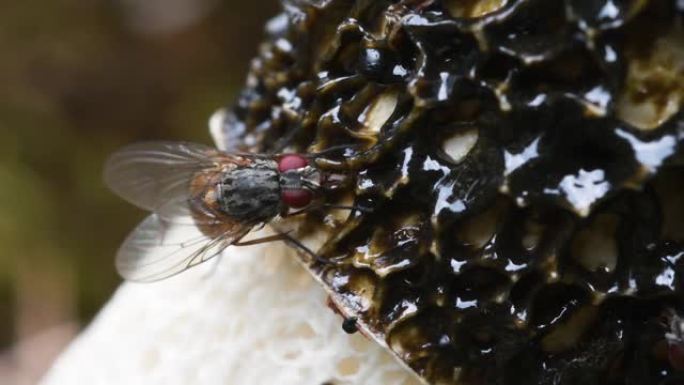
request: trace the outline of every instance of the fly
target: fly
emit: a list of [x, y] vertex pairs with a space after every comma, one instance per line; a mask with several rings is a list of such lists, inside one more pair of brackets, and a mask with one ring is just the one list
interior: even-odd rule
[[[105, 164], [104, 179], [108, 187], [123, 199], [151, 213], [125, 240], [116, 257], [117, 270], [126, 280], [142, 282], [156, 281], [170, 277], [202, 263], [218, 255], [229, 246], [251, 244], [279, 240], [288, 240], [300, 247], [304, 247], [285, 233], [252, 241], [240, 242], [253, 229], [262, 227], [274, 219], [308, 211], [326, 190], [340, 184], [340, 176], [324, 173], [312, 164], [312, 157], [296, 154], [276, 155], [228, 154], [204, 145], [180, 142], [149, 142], [130, 145], [114, 153]], [[187, 237], [188, 227], [196, 233], [183, 243], [170, 243], [167, 239], [175, 239], [173, 232], [180, 231]]]

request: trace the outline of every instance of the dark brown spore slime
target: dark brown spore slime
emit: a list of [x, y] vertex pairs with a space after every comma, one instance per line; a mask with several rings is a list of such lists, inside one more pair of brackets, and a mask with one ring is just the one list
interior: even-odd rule
[[684, 44], [681, 0], [467, 0], [388, 1], [384, 0], [288, 0], [283, 14], [268, 24], [268, 38], [226, 127], [261, 153], [283, 146], [296, 153], [316, 153], [332, 149], [315, 162], [324, 171], [341, 171], [353, 176], [353, 183], [325, 197], [329, 203], [345, 202], [373, 209], [342, 216], [332, 210], [303, 215], [298, 237], [323, 232], [326, 240], [316, 251], [321, 257], [309, 266], [331, 290], [336, 302], [361, 330], [385, 341], [396, 355], [431, 383], [477, 385], [682, 384], [681, 363], [674, 362], [669, 323], [661, 321], [666, 314], [684, 314], [684, 117]]

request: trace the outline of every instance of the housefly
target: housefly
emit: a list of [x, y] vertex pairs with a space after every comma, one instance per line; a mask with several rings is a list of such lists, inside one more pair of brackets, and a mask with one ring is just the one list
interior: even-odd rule
[[[241, 242], [249, 232], [266, 224], [279, 217], [291, 215], [295, 209], [302, 213], [318, 199], [324, 189], [336, 184], [334, 175], [325, 174], [315, 167], [310, 156], [295, 154], [276, 155], [230, 154], [200, 144], [168, 142], [149, 142], [130, 145], [114, 153], [106, 162], [104, 174], [105, 182], [112, 191], [127, 201], [152, 213], [126, 239], [118, 252], [116, 260], [117, 270], [126, 280], [144, 282], [157, 281], [177, 274], [217, 256], [230, 245], [244, 245], [282, 239], [290, 236], [284, 233], [253, 241]], [[187, 242], [175, 243], [174, 231], [181, 231]], [[187, 234], [194, 231], [192, 238]]]

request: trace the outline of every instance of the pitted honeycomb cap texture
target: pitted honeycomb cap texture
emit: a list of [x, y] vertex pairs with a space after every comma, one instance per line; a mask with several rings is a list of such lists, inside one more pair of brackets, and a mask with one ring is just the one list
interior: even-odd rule
[[325, 196], [327, 203], [354, 205], [364, 209], [353, 212], [321, 209], [299, 219], [298, 236], [321, 257], [316, 261], [301, 257], [330, 291], [333, 304], [347, 317], [356, 317], [361, 331], [382, 343], [431, 384], [680, 384], [684, 380], [668, 359], [669, 316], [684, 312], [684, 111], [684, 4], [675, 0], [428, 0], [416, 1], [351, 0], [283, 1], [284, 12], [267, 25], [268, 38], [253, 62], [247, 84], [236, 106], [222, 118], [230, 143], [257, 152], [297, 152], [317, 154], [320, 169], [347, 174], [346, 186]]

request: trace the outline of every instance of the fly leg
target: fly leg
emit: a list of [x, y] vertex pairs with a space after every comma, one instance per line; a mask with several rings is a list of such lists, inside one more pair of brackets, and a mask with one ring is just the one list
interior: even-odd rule
[[283, 152], [293, 141], [294, 138], [297, 133], [297, 130], [293, 128], [274, 143], [272, 150], [268, 152], [270, 155], [279, 154]]
[[298, 249], [308, 255], [314, 260], [320, 263], [324, 264], [328, 264], [331, 262], [322, 258], [317, 254], [298, 240], [290, 235], [290, 232], [282, 232], [276, 229], [277, 234], [270, 236], [260, 238], [247, 241], [241, 241], [232, 244], [235, 246], [246, 246], [259, 244], [277, 241], [283, 241]]
[[247, 241], [241, 241], [233, 243], [234, 246], [247, 246], [278, 241], [287, 241], [289, 236], [285, 233], [278, 233], [278, 234], [255, 239]]
[[301, 251], [310, 256], [312, 261], [315, 261], [320, 263], [326, 265], [330, 264], [330, 261], [324, 259], [301, 242], [287, 233], [283, 232], [283, 233], [279, 232], [279, 234], [283, 236], [284, 241], [297, 248]]
[[372, 211], [371, 209], [370, 209], [358, 206], [349, 206], [341, 205], [327, 204], [323, 204], [318, 207], [325, 208], [342, 210], [357, 211], [368, 214], [373, 212]]
[[[247, 246], [265, 243], [276, 241], [280, 241], [288, 239], [283, 237], [284, 234], [276, 234], [276, 235], [265, 237], [247, 241], [243, 241], [239, 240], [233, 243], [232, 242], [232, 246]], [[218, 269], [218, 267], [223, 256], [223, 253], [218, 253], [215, 258], [214, 257], [215, 261], [210, 271], [207, 272], [206, 276], [208, 277], [214, 275]]]
[[325, 208], [337, 210], [341, 210], [358, 211], [364, 213], [372, 213], [372, 210], [358, 206], [351, 206], [328, 204], [318, 204], [301, 210], [290, 213], [285, 213], [280, 215], [284, 218], [290, 217], [307, 214], [307, 213], [318, 210], [322, 208]]

